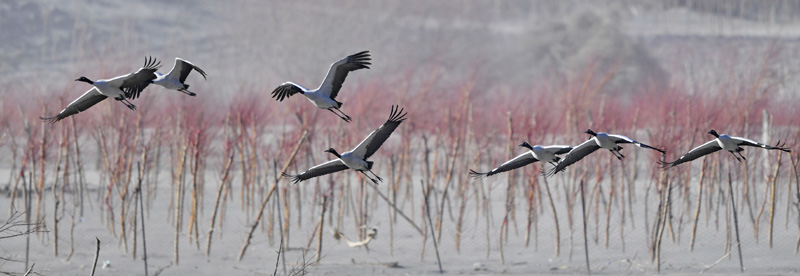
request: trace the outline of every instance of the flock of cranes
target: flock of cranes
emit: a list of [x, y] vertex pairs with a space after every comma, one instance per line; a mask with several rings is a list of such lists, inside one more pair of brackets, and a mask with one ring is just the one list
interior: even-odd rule
[[[54, 116], [40, 118], [53, 123], [84, 111], [103, 100], [110, 97], [124, 104], [131, 110], [136, 110], [136, 106], [128, 101], [138, 97], [149, 84], [155, 84], [193, 96], [197, 95], [188, 90], [189, 86], [185, 81], [191, 71], [196, 71], [206, 78], [206, 73], [201, 69], [190, 62], [177, 57], [172, 69], [166, 74], [159, 74], [160, 62], [148, 56], [143, 67], [135, 72], [109, 79], [93, 81], [84, 76], [75, 80], [90, 83], [93, 87]], [[575, 147], [566, 145], [532, 146], [526, 141], [519, 145], [528, 149], [528, 151], [487, 172], [469, 171], [472, 177], [486, 177], [523, 167], [538, 161], [550, 163], [554, 168], [543, 172], [545, 176], [553, 176], [601, 148], [609, 151], [621, 161], [624, 157], [620, 144], [633, 144], [639, 147], [654, 150], [666, 155], [666, 150], [644, 144], [623, 135], [593, 131], [589, 129], [584, 132], [592, 137]], [[299, 174], [293, 175], [284, 173], [294, 184], [316, 177], [349, 169], [359, 172], [376, 184], [383, 179], [373, 172], [373, 161], [366, 161], [378, 150], [394, 131], [407, 118], [403, 108], [393, 105], [388, 120], [369, 134], [364, 140], [351, 150], [340, 154], [332, 148], [324, 150], [337, 158], [315, 166]], [[335, 100], [349, 72], [361, 69], [369, 69], [371, 58], [370, 51], [362, 51], [332, 63], [326, 76], [318, 88], [312, 90], [292, 82], [285, 82], [272, 91], [272, 97], [280, 102], [287, 98], [300, 93], [318, 108], [328, 110], [346, 122], [351, 122], [352, 118], [340, 110], [343, 103]], [[708, 132], [715, 138], [691, 150], [673, 162], [658, 161], [662, 168], [667, 169], [723, 149], [730, 152], [739, 161], [745, 160], [742, 146], [758, 147], [768, 150], [791, 151], [779, 141], [774, 147], [745, 138], [718, 134], [714, 129]]]

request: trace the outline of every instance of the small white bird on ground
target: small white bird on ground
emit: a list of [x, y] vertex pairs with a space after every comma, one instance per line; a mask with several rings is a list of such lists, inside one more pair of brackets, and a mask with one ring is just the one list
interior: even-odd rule
[[332, 64], [325, 78], [318, 88], [311, 90], [293, 82], [285, 82], [271, 92], [272, 97], [279, 101], [283, 101], [283, 99], [299, 93], [303, 95], [317, 107], [321, 109], [327, 109], [347, 122], [351, 122], [352, 118], [340, 110], [343, 103], [335, 100], [348, 73], [352, 71], [366, 68], [369, 69], [371, 58], [369, 51], [363, 51], [358, 53], [348, 56]]
[[[703, 144], [691, 150], [673, 162], [660, 162], [662, 168], [667, 169], [712, 153], [723, 149], [731, 153], [739, 161], [745, 160], [747, 159], [740, 153], [745, 150], [740, 146], [760, 147], [769, 150], [780, 150], [786, 152], [791, 152], [791, 150], [785, 147], [785, 142], [783, 145], [779, 140], [776, 146], [771, 146], [754, 141], [746, 138], [730, 136], [724, 134], [720, 135], [713, 129], [707, 132], [716, 138]], [[739, 156], [736, 155], [738, 152]]]
[[347, 243], [349, 247], [356, 247], [365, 246], [371, 242], [371, 241], [377, 237], [378, 229], [373, 227], [367, 233], [367, 237], [363, 240], [354, 242], [350, 240], [341, 232], [337, 229], [332, 230], [333, 237], [337, 240], [343, 239]]

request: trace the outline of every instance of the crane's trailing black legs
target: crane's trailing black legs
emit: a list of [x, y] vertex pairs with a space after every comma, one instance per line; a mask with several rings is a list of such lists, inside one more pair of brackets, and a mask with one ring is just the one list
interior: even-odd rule
[[337, 110], [339, 109], [331, 108], [326, 109], [333, 113], [337, 116], [339, 117], [346, 122], [350, 123], [351, 119], [350, 117], [339, 110], [344, 116], [341, 115], [335, 111], [334, 110], [334, 109]]
[[737, 159], [737, 161], [741, 162], [742, 160], [733, 152], [730, 153]]
[[624, 157], [624, 155], [623, 155], [617, 151], [613, 150], [608, 150], [614, 154], [614, 155], [618, 160], [622, 160]]
[[181, 89], [177, 90], [179, 91], [186, 94], [190, 96], [196, 96], [196, 93], [189, 91], [185, 89]]
[[137, 108], [134, 104], [130, 103], [127, 99], [123, 98], [114, 98], [118, 101], [119, 101], [125, 105], [130, 109], [135, 111]]
[[369, 179], [375, 184], [377, 185], [378, 183], [379, 185], [378, 181], [372, 178], [363, 171], [360, 171], [363, 175]]
[[348, 115], [346, 114], [338, 108], [335, 108], [336, 110], [337, 111], [343, 115], [345, 120], [348, 122], [352, 121], [352, 118]]
[[376, 175], [373, 171], [369, 170], [370, 173], [374, 176], [381, 182], [384, 180], [380, 177], [381, 176]]

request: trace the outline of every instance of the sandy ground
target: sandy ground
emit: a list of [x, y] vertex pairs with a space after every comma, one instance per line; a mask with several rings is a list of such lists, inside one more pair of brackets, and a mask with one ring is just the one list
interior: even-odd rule
[[[467, 206], [460, 253], [454, 249], [455, 222], [446, 212], [439, 249], [445, 274], [463, 275], [524, 274], [586, 274], [581, 227], [577, 221], [573, 233], [569, 231], [562, 189], [556, 189], [557, 183], [550, 184], [554, 189], [561, 228], [561, 254], [555, 257], [553, 222], [548, 206], [539, 214], [538, 239], [533, 236], [528, 248], [524, 244], [524, 215], [518, 212], [516, 225], [512, 221], [508, 242], [503, 245], [505, 262], [501, 263], [497, 241], [502, 217], [505, 194], [503, 177], [483, 181], [484, 190], [493, 185], [490, 223], [487, 230], [485, 215], [476, 216], [474, 206]], [[178, 275], [197, 274], [271, 275], [276, 265], [278, 233], [271, 243], [264, 229], [257, 230], [244, 259], [237, 262], [237, 255], [247, 235], [248, 222], [237, 201], [228, 207], [223, 231], [214, 235], [211, 256], [206, 256], [204, 251], [212, 201], [208, 189], [200, 225], [201, 251], [194, 243], [190, 243], [186, 228], [180, 234], [180, 265], [173, 264], [174, 229], [167, 217], [170, 212], [167, 181], [163, 181], [146, 220], [148, 274]], [[348, 247], [345, 242], [336, 241], [329, 231], [337, 222], [326, 221], [321, 263], [307, 267], [307, 272], [316, 275], [436, 275], [438, 271], [433, 244], [428, 239], [422, 257], [423, 239], [402, 217], [390, 228], [388, 205], [371, 193], [370, 205], [377, 203], [369, 217], [369, 226], [379, 229], [377, 238], [368, 244], [369, 249]], [[94, 255], [95, 237], [101, 240], [99, 264], [108, 263], [107, 268], [98, 268], [98, 275], [145, 275], [140, 247], [135, 260], [100, 219], [98, 192], [94, 187], [90, 192], [91, 204], [87, 201], [84, 216], [76, 221], [74, 232], [75, 253], [70, 260], [65, 260], [70, 249], [69, 232], [73, 207], [70, 203], [59, 225], [59, 256], [53, 256], [53, 232], [30, 235], [30, 262], [36, 264], [36, 271], [45, 275], [85, 275], [89, 273]], [[588, 226], [591, 267], [594, 274], [656, 274], [656, 266], [650, 259], [644, 216], [644, 189], [638, 187], [632, 225], [629, 218], [624, 228], [619, 230], [620, 208], [612, 208], [609, 247], [604, 248], [605, 214], [601, 211], [599, 229], [591, 217]], [[694, 251], [689, 250], [690, 223], [685, 221], [680, 228], [677, 216], [674, 222], [677, 240], [673, 242], [666, 233], [663, 245], [662, 274], [696, 274], [713, 265], [706, 273], [717, 274], [737, 273], [739, 269], [736, 251], [726, 258], [725, 243], [727, 235], [724, 211], [718, 219], [712, 211], [707, 223], [703, 214]], [[791, 218], [788, 227], [784, 227], [785, 208], [778, 208], [773, 248], [767, 242], [765, 222], [759, 244], [755, 240], [750, 219], [739, 213], [744, 264], [748, 274], [791, 274], [800, 272], [798, 257], [793, 251], [797, 233], [796, 218]], [[299, 266], [303, 259], [302, 252], [318, 218], [318, 210], [311, 215], [313, 192], [309, 189], [302, 200], [303, 216], [300, 226], [293, 215], [285, 258], [287, 271]], [[0, 271], [23, 272], [25, 254], [26, 238], [4, 239], [0, 246], [0, 255], [13, 261], [0, 261]], [[348, 211], [340, 230], [351, 237], [356, 235], [352, 212]], [[420, 227], [424, 226], [417, 208], [405, 203], [404, 210]], [[651, 193], [648, 204], [648, 222], [651, 226], [657, 202]], [[310, 263], [314, 259], [315, 241], [304, 258]], [[6, 193], [0, 199], [0, 206], [9, 206], [9, 197]], [[46, 218], [48, 230], [53, 231], [51, 210]], [[46, 211], [54, 207], [47, 195]], [[283, 273], [284, 267], [280, 261], [277, 272]], [[389, 231], [394, 231], [394, 240], [390, 241]], [[647, 180], [636, 184], [645, 188]], [[130, 233], [128, 251], [132, 247]], [[418, 190], [415, 200], [421, 200]]]

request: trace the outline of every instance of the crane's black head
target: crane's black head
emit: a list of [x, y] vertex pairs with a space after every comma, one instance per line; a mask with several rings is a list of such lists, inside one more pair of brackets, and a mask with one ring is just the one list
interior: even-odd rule
[[336, 156], [336, 157], [341, 158], [341, 155], [332, 148], [328, 148], [330, 149], [325, 150], [325, 152], [331, 153]]
[[717, 138], [719, 138], [719, 134], [714, 130], [713, 129], [708, 132], [708, 133], [712, 135]]
[[592, 136], [596, 136], [598, 134], [596, 133], [590, 129], [587, 129], [584, 133], [588, 134]]
[[518, 146], [523, 147], [530, 149], [531, 150], [534, 148], [529, 144], [530, 143], [524, 142], [522, 143]]
[[84, 76], [83, 76], [79, 78], [74, 81], [80, 81], [85, 82], [91, 84], [93, 84], [93, 81]]

